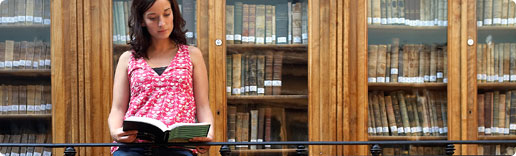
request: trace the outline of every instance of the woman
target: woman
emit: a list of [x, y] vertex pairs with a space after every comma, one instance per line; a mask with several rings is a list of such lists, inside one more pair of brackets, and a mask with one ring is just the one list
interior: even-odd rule
[[[208, 95], [208, 84], [206, 67], [200, 50], [194, 47], [187, 46], [184, 27], [186, 23], [181, 16], [176, 0], [133, 0], [129, 20], [132, 51], [123, 53], [120, 57], [115, 73], [112, 108], [108, 120], [111, 136], [117, 142], [127, 143], [148, 141], [136, 139], [137, 131], [123, 131], [122, 124], [124, 119], [131, 116], [142, 116], [157, 119], [169, 126], [175, 123], [186, 123], [201, 122], [213, 124], [213, 117], [209, 106]], [[197, 147], [196, 150], [177, 148], [153, 149], [153, 155], [193, 155], [197, 153], [205, 153], [209, 147]], [[143, 148], [112, 147], [113, 155], [143, 155]], [[211, 126], [207, 137], [201, 137], [190, 140], [196, 142], [208, 142], [213, 140], [213, 126]]]

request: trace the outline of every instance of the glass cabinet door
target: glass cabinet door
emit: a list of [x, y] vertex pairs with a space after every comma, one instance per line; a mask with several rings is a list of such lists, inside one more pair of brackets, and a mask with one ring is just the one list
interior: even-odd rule
[[[51, 0], [0, 0], [0, 114], [0, 141], [4, 143], [52, 143], [52, 133], [51, 126], [52, 113], [51, 83], [50, 26], [51, 22], [50, 13]], [[0, 155], [11, 155], [40, 154], [47, 155], [51, 154], [52, 149], [48, 148], [35, 147], [4, 147], [0, 149]]]
[[[447, 140], [448, 131], [447, 118], [448, 107], [447, 102], [448, 63], [447, 32], [448, 22], [447, 18], [448, 4], [447, 0], [368, 0], [367, 7], [368, 36], [367, 59], [368, 97], [368, 128], [369, 140]], [[427, 154], [444, 155], [444, 147], [411, 146], [394, 146], [382, 147], [384, 155], [422, 155]]]
[[[516, 54], [516, 10], [514, 0], [476, 0], [477, 38], [477, 84], [478, 92], [477, 96], [478, 126], [478, 140], [512, 139], [516, 139]], [[485, 145], [478, 148], [478, 155], [513, 155], [515, 145]]]
[[[227, 142], [295, 141], [308, 141], [308, 13], [307, 15], [308, 1], [304, 0], [287, 0], [265, 1], [243, 0], [227, 0], [225, 8], [226, 34], [226, 78], [227, 112]], [[233, 152], [242, 154], [250, 151], [261, 152], [271, 152], [279, 154], [286, 154], [290, 152], [295, 152], [295, 147], [270, 145], [260, 146], [252, 145], [231, 147]]]

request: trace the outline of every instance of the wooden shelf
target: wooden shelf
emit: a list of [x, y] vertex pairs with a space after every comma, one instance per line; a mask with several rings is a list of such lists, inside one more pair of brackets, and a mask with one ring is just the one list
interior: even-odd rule
[[399, 25], [368, 25], [368, 29], [371, 30], [396, 30], [415, 31], [422, 31], [420, 30], [428, 31], [432, 30], [437, 31], [446, 30], [447, 28], [447, 26], [417, 26]]
[[497, 136], [478, 136], [478, 140], [516, 140], [516, 135], [499, 135]]
[[516, 27], [512, 26], [481, 26], [483, 27], [478, 27], [477, 30], [480, 31], [516, 31]]
[[511, 90], [516, 89], [516, 83], [514, 82], [504, 82], [502, 83], [479, 83], [477, 84], [477, 88], [480, 90]]
[[427, 89], [436, 90], [441, 89], [445, 90], [447, 86], [447, 84], [445, 83], [368, 83], [368, 86], [369, 90], [384, 90], [388, 91], [397, 90], [418, 89]]
[[51, 76], [51, 70], [49, 69], [14, 69], [12, 70], [0, 70], [0, 75], [5, 76]]
[[0, 114], [0, 120], [4, 120], [19, 119], [51, 119], [52, 115], [50, 114]]
[[0, 25], [0, 29], [50, 29], [50, 25], [37, 24], [25, 25], [21, 25], [14, 24], [10, 25]]
[[441, 44], [445, 44], [447, 41], [447, 27], [441, 26], [417, 26], [395, 25], [369, 25], [368, 28], [368, 41], [367, 39], [368, 44], [388, 44], [392, 43], [393, 38], [400, 38], [400, 44], [418, 44], [425, 43], [434, 44], [432, 43]]
[[412, 141], [429, 140], [446, 140], [449, 138], [446, 136], [368, 136], [369, 141], [394, 141], [392, 140], [401, 141]]
[[265, 154], [270, 153], [268, 154], [277, 153], [295, 153], [297, 149], [255, 149], [253, 150], [247, 149], [243, 150], [232, 150], [231, 153], [239, 154], [242, 153], [256, 153]]
[[306, 109], [308, 105], [308, 95], [266, 95], [262, 96], [252, 95], [242, 95], [240, 96], [227, 96], [228, 105], [229, 104], [236, 104], [240, 105], [245, 104], [257, 104], [270, 106], [275, 107], [279, 106], [287, 108], [300, 109]]

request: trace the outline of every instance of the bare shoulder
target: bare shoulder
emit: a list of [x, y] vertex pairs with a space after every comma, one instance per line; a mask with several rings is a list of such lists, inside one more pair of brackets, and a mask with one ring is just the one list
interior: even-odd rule
[[188, 46], [188, 49], [190, 53], [190, 58], [191, 56], [192, 61], [194, 61], [194, 63], [200, 61], [202, 61], [203, 57], [202, 53], [199, 48], [192, 46]]
[[120, 56], [118, 64], [119, 65], [125, 64], [126, 65], [128, 64], [132, 54], [131, 55], [131, 51], [127, 51], [125, 52]]

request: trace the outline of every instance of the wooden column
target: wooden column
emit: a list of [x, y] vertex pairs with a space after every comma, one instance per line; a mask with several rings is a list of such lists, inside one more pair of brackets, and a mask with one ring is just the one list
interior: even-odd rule
[[[52, 100], [53, 105], [52, 112], [52, 133], [53, 143], [75, 143], [79, 142], [78, 133], [79, 135], [78, 117], [75, 112], [79, 101], [78, 96], [78, 76], [77, 72], [78, 68], [77, 61], [78, 40], [77, 19], [77, 10], [78, 2], [75, 0], [53, 0], [51, 6], [51, 62], [52, 70], [51, 68]], [[64, 149], [57, 148], [52, 151], [55, 153], [63, 153]]]
[[[315, 0], [308, 2], [308, 25], [309, 29], [308, 58], [308, 68], [309, 104], [308, 108], [309, 118], [309, 141], [343, 141], [348, 135], [348, 117], [345, 113], [346, 104], [343, 102], [348, 99], [344, 94], [344, 90], [346, 82], [344, 71], [348, 68], [345, 62], [346, 54], [344, 49], [347, 43], [345, 40], [344, 14], [345, 2], [336, 0]], [[340, 146], [309, 146], [310, 155], [343, 155], [344, 149]]]
[[[466, 97], [461, 97], [461, 55], [461, 0], [449, 0], [448, 3], [448, 74], [448, 90], [447, 94], [448, 98], [448, 140], [461, 140], [461, 103]], [[454, 152], [458, 154], [461, 153], [461, 146], [455, 146], [457, 150]]]
[[[79, 22], [82, 26], [80, 29], [79, 58], [79, 95], [80, 97], [78, 114], [82, 122], [80, 122], [80, 132], [81, 142], [88, 143], [107, 143], [111, 141], [107, 120], [111, 108], [113, 79], [113, 72], [114, 74], [112, 59], [113, 54], [112, 41], [112, 29], [113, 25], [112, 21], [112, 1], [100, 0], [80, 0], [82, 3], [82, 18]], [[86, 148], [85, 155], [109, 155], [109, 147], [101, 148]]]
[[[461, 127], [462, 131], [461, 138], [463, 140], [478, 140], [478, 133], [477, 129], [478, 125], [477, 100], [477, 81], [476, 77], [477, 73], [476, 61], [477, 55], [476, 51], [477, 43], [477, 34], [476, 11], [470, 11], [472, 10], [476, 10], [476, 0], [463, 0], [461, 8], [461, 43], [460, 41], [461, 49], [461, 113], [461, 121], [462, 125]], [[458, 153], [456, 154], [469, 155], [477, 155], [477, 145], [462, 145], [462, 153]], [[467, 41], [470, 39], [474, 41], [474, 45], [468, 45]]]

